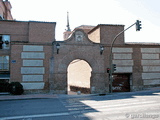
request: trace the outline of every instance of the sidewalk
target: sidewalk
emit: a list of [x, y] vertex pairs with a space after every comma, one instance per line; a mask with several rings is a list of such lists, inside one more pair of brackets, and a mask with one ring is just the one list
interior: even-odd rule
[[[7, 94], [2, 94], [1, 92], [0, 97], [0, 101], [11, 100], [18, 100], [33, 99], [45, 99], [54, 98], [58, 98], [58, 96], [65, 97], [77, 97], [75, 96], [79, 97], [84, 96], [82, 97], [86, 96], [95, 95], [100, 95], [98, 94], [86, 94], [76, 95], [78, 94], [74, 92], [70, 92], [70, 93], [69, 95], [65, 94], [58, 95], [54, 94], [47, 93], [45, 94], [35, 94], [19, 95], [12, 95], [5, 93]], [[155, 87], [153, 88], [148, 88], [144, 90], [140, 91], [132, 92], [128, 92], [114, 93], [111, 94], [109, 93], [105, 95], [116, 95], [120, 94], [118, 95], [127, 94], [137, 94], [143, 92], [160, 92], [160, 87]]]
[[57, 98], [57, 95], [53, 94], [52, 94], [46, 93], [48, 94], [34, 94], [20, 95], [15, 95], [5, 94], [7, 95], [1, 94], [0, 97], [0, 101], [11, 100], [18, 100], [31, 99], [46, 99], [53, 98]]

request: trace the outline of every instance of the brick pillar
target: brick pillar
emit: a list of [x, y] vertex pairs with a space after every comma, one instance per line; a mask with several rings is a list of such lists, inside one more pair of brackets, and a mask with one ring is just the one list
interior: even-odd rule
[[54, 73], [54, 93], [61, 94], [67, 94], [67, 73], [61, 73], [63, 72], [59, 73], [61, 72], [57, 73]]
[[131, 86], [132, 91], [135, 91], [143, 89], [143, 86], [142, 73], [141, 59], [142, 59], [141, 49], [136, 47], [137, 48], [133, 48], [133, 58], [134, 64], [133, 69], [133, 73], [132, 88]]
[[106, 80], [106, 76], [105, 73], [92, 73], [91, 82], [91, 94], [97, 93], [102, 94], [106, 93], [108, 90], [108, 85]]

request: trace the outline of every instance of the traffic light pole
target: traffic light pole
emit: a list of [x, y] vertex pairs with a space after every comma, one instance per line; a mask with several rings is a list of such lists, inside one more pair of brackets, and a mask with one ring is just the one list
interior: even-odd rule
[[119, 36], [127, 30], [136, 24], [138, 22], [136, 22], [130, 26], [116, 35], [113, 40], [111, 44], [110, 53], [110, 57], [109, 61], [110, 65], [109, 78], [109, 92], [112, 93], [112, 88], [113, 76], [113, 72], [114, 72], [112, 68], [113, 61], [112, 63], [113, 56], [112, 52], [113, 48], [113, 46], [115, 42], [118, 37]]

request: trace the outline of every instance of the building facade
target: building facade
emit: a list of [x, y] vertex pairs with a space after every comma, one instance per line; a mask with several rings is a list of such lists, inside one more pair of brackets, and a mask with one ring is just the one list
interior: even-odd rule
[[33, 21], [25, 22], [5, 20], [1, 20], [0, 23], [0, 28], [1, 26], [0, 33], [1, 37], [0, 52], [0, 79], [4, 81], [4, 80], [8, 80], [10, 82], [14, 82], [16, 81], [21, 82], [25, 90], [44, 90], [44, 91], [48, 90], [49, 82], [48, 84], [49, 74], [49, 61], [52, 55], [51, 50], [52, 52], [52, 42], [55, 41], [55, 27], [56, 23], [54, 22], [37, 22]]
[[[10, 82], [18, 81], [22, 84], [26, 92], [39, 92], [66, 93], [70, 90], [76, 91], [81, 91], [85, 93], [105, 93], [109, 92], [109, 75], [107, 72], [107, 68], [109, 68], [109, 60], [111, 43], [115, 35], [116, 35], [124, 29], [124, 25], [113, 25], [101, 24], [94, 27], [83, 26], [74, 30], [70, 36], [70, 37], [63, 41], [55, 41], [55, 29], [56, 23], [54, 22], [21, 21], [1, 20], [0, 23], [0, 43], [0, 81], [6, 80]], [[113, 92], [118, 92], [135, 91], [150, 87], [160, 86], [160, 44], [134, 43], [124, 43], [124, 34], [123, 34], [117, 38], [113, 48], [113, 63], [116, 64], [117, 68], [113, 75], [114, 79], [112, 88]], [[85, 74], [78, 74], [83, 73]]]
[[[101, 24], [94, 26], [82, 25], [71, 31], [69, 24], [68, 13], [67, 16], [67, 28], [63, 35], [65, 40], [60, 41], [56, 41], [55, 36], [55, 30], [56, 22], [21, 21], [14, 21], [11, 12], [11, 6], [9, 0], [0, 0], [0, 71], [0, 83], [11, 82], [19, 82], [23, 85], [25, 92], [31, 92], [44, 93], [48, 92], [57, 93], [67, 93], [70, 91], [80, 91], [84, 93], [108, 93], [111, 89], [115, 92], [125, 92], [141, 90], [150, 87], [160, 86], [160, 43], [125, 43], [124, 34], [121, 34], [117, 39], [113, 47], [113, 52], [112, 50], [113, 57], [112, 62], [117, 65], [116, 70], [113, 74], [113, 78], [112, 89], [110, 86], [109, 75], [108, 71], [110, 66], [110, 49], [113, 38], [120, 32], [124, 30], [124, 25], [115, 25]], [[2, 91], [0, 87], [0, 93]]]
[[11, 9], [12, 7], [9, 1], [7, 0], [0, 0], [0, 20], [13, 20], [13, 18], [11, 13]]
[[[124, 33], [117, 38], [117, 39], [114, 45], [113, 50], [113, 58], [112, 62], [117, 66], [116, 70], [113, 75], [114, 80], [113, 81], [113, 87], [112, 87], [113, 92], [121, 92], [134, 91], [141, 90], [145, 88], [159, 86], [160, 78], [160, 44], [158, 43], [125, 43], [124, 37]], [[91, 93], [103, 93], [108, 92], [111, 88], [109, 88], [109, 73], [107, 73], [107, 68], [111, 67], [110, 66], [109, 62], [110, 56], [110, 51], [111, 43], [114, 37], [120, 32], [124, 30], [124, 26], [122, 25], [113, 25], [101, 24], [94, 27], [92, 26], [80, 26], [79, 29], [83, 29], [84, 33], [82, 34], [87, 34], [87, 39], [88, 41], [92, 41], [91, 44], [88, 43], [87, 45], [93, 45], [99, 48], [99, 53], [101, 50], [101, 46], [103, 46], [103, 50], [104, 49], [102, 54], [97, 53], [93, 48], [87, 51], [86, 48], [84, 54], [93, 60], [97, 62], [93, 63], [98, 67], [96, 68], [102, 68], [95, 72], [91, 64], [94, 61], [89, 61], [85, 58], [83, 58], [79, 57], [84, 55], [80, 55], [76, 58], [81, 58], [81, 60], [84, 60], [88, 62], [91, 68], [90, 86], [89, 88]], [[70, 39], [70, 42], [75, 40], [75, 46], [77, 43], [83, 46], [85, 45], [80, 42], [78, 42], [76, 35], [78, 28], [76, 28], [73, 32], [72, 36], [63, 43], [67, 43]], [[70, 86], [80, 86], [84, 86], [84, 83], [77, 85], [74, 84]], [[81, 35], [81, 38], [85, 39], [84, 38], [85, 35]], [[79, 66], [77, 64], [74, 69]], [[79, 64], [80, 67], [83, 64]], [[76, 56], [78, 55], [75, 52]], [[84, 48], [80, 49], [84, 50]], [[66, 56], [69, 57], [69, 55]], [[78, 71], [81, 72], [83, 71]]]

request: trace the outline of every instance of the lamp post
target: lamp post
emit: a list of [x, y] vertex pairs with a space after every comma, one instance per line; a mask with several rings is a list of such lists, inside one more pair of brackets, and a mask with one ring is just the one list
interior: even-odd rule
[[100, 55], [102, 55], [104, 50], [104, 47], [102, 46], [100, 46]]
[[53, 41], [52, 44], [52, 55], [50, 59], [50, 63], [49, 67], [50, 65], [50, 70], [49, 83], [49, 93], [52, 94], [53, 93], [53, 89], [54, 75], [54, 49], [55, 41]]
[[56, 41], [53, 41], [52, 44], [52, 57], [50, 59], [50, 71], [49, 84], [49, 91], [52, 95], [53, 91], [53, 87], [54, 77], [55, 77], [54, 74], [54, 49], [56, 46], [57, 52], [58, 55], [59, 53], [60, 45], [57, 41], [57, 44]]
[[109, 62], [110, 66], [109, 77], [109, 90], [110, 88], [109, 92], [112, 93], [112, 89], [113, 75], [114, 69], [112, 69], [113, 65], [112, 58], [113, 60], [113, 53], [112, 55], [113, 46], [115, 42], [118, 37], [119, 36], [124, 32], [133, 26], [136, 25], [136, 30], [139, 31], [140, 31], [141, 27], [141, 23], [140, 25], [141, 21], [137, 20], [136, 22], [127, 28], [122, 31], [116, 35], [112, 41], [110, 51], [110, 57]]
[[58, 43], [56, 43], [57, 54], [59, 54], [60, 44]]

